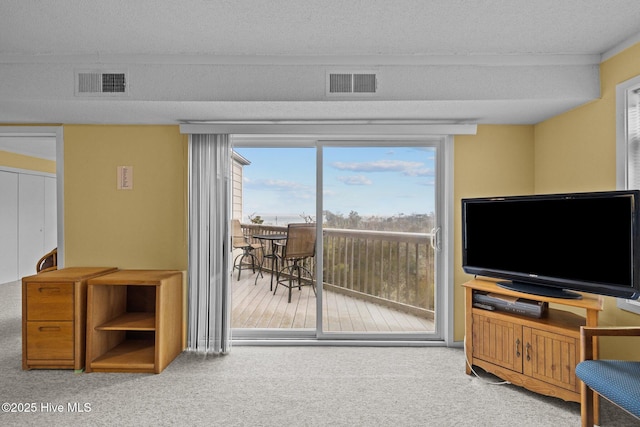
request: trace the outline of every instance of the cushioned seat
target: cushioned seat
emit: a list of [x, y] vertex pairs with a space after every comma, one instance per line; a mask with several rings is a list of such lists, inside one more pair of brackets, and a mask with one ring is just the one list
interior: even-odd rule
[[581, 419], [583, 427], [590, 427], [599, 423], [597, 407], [597, 395], [601, 396], [640, 419], [640, 361], [597, 359], [597, 348], [595, 339], [602, 336], [617, 337], [640, 337], [640, 327], [591, 327], [581, 326], [581, 362], [576, 366], [575, 374], [582, 381], [581, 388]]
[[576, 370], [576, 375], [589, 387], [600, 395], [626, 410], [640, 419], [640, 362], [625, 361], [617, 360], [585, 360], [577, 365]]

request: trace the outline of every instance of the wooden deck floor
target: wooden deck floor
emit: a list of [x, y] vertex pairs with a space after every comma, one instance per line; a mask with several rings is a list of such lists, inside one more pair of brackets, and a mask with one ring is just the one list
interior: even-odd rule
[[[280, 285], [275, 295], [270, 290], [270, 275], [266, 273], [255, 282], [256, 275], [244, 270], [239, 281], [236, 274], [233, 278], [232, 308], [232, 328], [312, 329], [316, 329], [316, 298], [310, 286], [305, 286], [300, 290], [293, 288], [291, 304], [287, 302], [288, 289]], [[323, 301], [323, 316], [325, 323], [324, 331], [339, 332], [434, 332], [433, 321], [338, 293], [325, 291]]]

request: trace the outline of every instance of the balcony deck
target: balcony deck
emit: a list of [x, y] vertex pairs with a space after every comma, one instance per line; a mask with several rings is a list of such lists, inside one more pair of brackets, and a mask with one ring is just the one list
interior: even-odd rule
[[[291, 303], [287, 303], [288, 289], [280, 286], [275, 295], [270, 290], [270, 275], [267, 271], [255, 283], [256, 275], [244, 270], [239, 281], [235, 273], [232, 282], [232, 328], [316, 329], [316, 298], [310, 286], [303, 286], [301, 290], [293, 289]], [[434, 324], [432, 320], [339, 293], [325, 290], [323, 302], [323, 317], [325, 321], [324, 331], [337, 332], [372, 332], [376, 333], [415, 332], [434, 332]]]

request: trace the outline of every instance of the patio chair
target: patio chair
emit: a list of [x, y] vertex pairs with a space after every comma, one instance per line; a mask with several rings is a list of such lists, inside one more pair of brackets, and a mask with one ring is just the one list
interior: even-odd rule
[[233, 249], [241, 249], [243, 252], [235, 257], [233, 265], [233, 271], [238, 270], [238, 280], [240, 280], [241, 272], [242, 270], [251, 268], [254, 274], [257, 268], [261, 275], [260, 262], [256, 254], [257, 251], [262, 249], [262, 245], [259, 243], [252, 243], [247, 240], [243, 233], [240, 221], [235, 218], [232, 222], [232, 245]]
[[633, 336], [640, 337], [640, 327], [583, 327], [581, 329], [581, 361], [575, 369], [576, 376], [582, 381], [581, 398], [581, 408], [582, 426], [592, 427], [597, 418], [595, 408], [596, 397], [594, 393], [605, 398], [614, 404], [640, 419], [640, 361], [594, 359], [593, 343], [594, 337], [603, 336]]
[[311, 286], [316, 294], [313, 272], [308, 268], [304, 264], [306, 260], [315, 256], [316, 238], [316, 223], [295, 223], [288, 225], [286, 243], [283, 244], [283, 250], [280, 256], [282, 268], [278, 272], [274, 292], [274, 296], [280, 284], [288, 288], [288, 302], [291, 303], [292, 292], [292, 288], [296, 286], [299, 290], [303, 286]]

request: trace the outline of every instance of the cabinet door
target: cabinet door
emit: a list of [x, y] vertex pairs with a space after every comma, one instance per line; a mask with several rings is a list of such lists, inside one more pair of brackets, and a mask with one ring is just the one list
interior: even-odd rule
[[522, 326], [510, 322], [495, 318], [474, 313], [473, 316], [472, 340], [473, 344], [473, 358], [481, 359], [499, 366], [518, 372], [522, 372], [522, 351], [523, 347]]
[[579, 356], [579, 340], [576, 338], [531, 328], [523, 327], [524, 346], [523, 370], [526, 375], [572, 391], [579, 392], [579, 385], [575, 375], [575, 369]]

